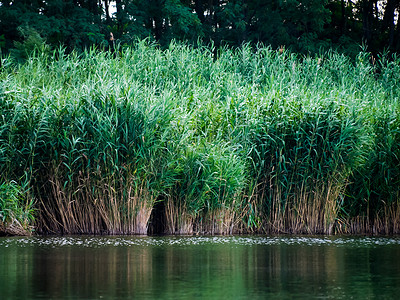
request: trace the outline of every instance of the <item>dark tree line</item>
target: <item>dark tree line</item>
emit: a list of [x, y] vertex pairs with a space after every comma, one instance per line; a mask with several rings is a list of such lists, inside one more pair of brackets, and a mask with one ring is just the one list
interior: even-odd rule
[[298, 52], [315, 52], [322, 48], [336, 48], [350, 54], [359, 50], [359, 45], [364, 44], [372, 52], [381, 52], [385, 50], [400, 51], [400, 29], [398, 17], [400, 9], [400, 0], [353, 0], [203, 0], [68, 0], [0, 0], [0, 46], [4, 53], [34, 33], [48, 44], [55, 46], [61, 44], [70, 49], [81, 49], [92, 45], [109, 46], [111, 31], [115, 40], [123, 44], [132, 42], [136, 38], [150, 38], [165, 46], [173, 39], [185, 40], [195, 44], [199, 39], [206, 43], [211, 41], [216, 45], [239, 45], [245, 42], [260, 42], [277, 47], [284, 46]]

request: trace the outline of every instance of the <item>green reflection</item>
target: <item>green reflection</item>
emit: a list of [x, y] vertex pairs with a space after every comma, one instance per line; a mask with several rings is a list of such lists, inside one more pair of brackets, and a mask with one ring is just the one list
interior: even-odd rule
[[81, 237], [52, 240], [44, 238], [0, 238], [0, 290], [2, 299], [133, 299], [189, 299], [196, 298], [221, 299], [310, 298], [396, 298], [400, 290], [400, 241], [371, 240], [367, 243], [362, 240], [346, 239], [338, 244], [333, 237], [314, 244], [312, 238], [305, 241], [289, 237], [276, 239], [270, 238], [212, 238], [206, 239], [165, 237], [161, 238], [104, 237], [90, 238]]

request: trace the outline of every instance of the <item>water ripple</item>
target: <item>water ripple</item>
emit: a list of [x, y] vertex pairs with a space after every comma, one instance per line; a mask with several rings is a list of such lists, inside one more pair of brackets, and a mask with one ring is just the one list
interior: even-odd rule
[[62, 247], [87, 247], [94, 248], [105, 247], [154, 246], [176, 246], [209, 245], [253, 246], [258, 246], [262, 245], [271, 246], [287, 245], [308, 246], [359, 247], [377, 247], [391, 245], [400, 245], [400, 237], [351, 237], [347, 236], [341, 237], [292, 236], [207, 236], [185, 237], [143, 237], [121, 236], [62, 236], [60, 237], [4, 237], [0, 238], [0, 248], [6, 248], [12, 245], [21, 247], [36, 246], [42, 246], [55, 248]]

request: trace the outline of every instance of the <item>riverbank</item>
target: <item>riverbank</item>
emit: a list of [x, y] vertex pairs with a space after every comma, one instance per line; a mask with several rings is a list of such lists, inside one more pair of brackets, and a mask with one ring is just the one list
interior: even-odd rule
[[259, 233], [324, 234], [348, 233], [361, 234], [400, 234], [400, 104], [400, 62], [398, 58], [383, 56], [375, 60], [367, 53], [360, 53], [355, 62], [340, 54], [328, 53], [315, 57], [296, 55], [287, 51], [276, 51], [267, 47], [252, 48], [247, 46], [235, 50], [221, 49], [217, 52], [205, 47], [193, 48], [185, 45], [172, 43], [169, 49], [161, 50], [155, 45], [142, 41], [131, 47], [123, 48], [116, 54], [95, 51], [67, 54], [61, 49], [51, 54], [35, 53], [23, 64], [13, 64], [10, 58], [3, 59], [0, 89], [0, 182], [7, 184], [14, 182], [23, 187], [22, 203], [33, 203], [36, 233], [77, 234], [214, 234]]
[[[31, 228], [27, 230], [27, 228], [26, 230], [22, 224], [21, 224], [16, 220], [14, 220], [10, 223], [6, 223], [6, 224], [0, 220], [0, 236], [8, 235], [9, 236], [31, 236], [32, 232]], [[0, 215], [0, 218], [2, 218], [2, 215]]]

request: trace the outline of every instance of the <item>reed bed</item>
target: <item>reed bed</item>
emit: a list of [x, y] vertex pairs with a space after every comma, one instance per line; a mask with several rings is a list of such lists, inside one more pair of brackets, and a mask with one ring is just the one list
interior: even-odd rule
[[338, 233], [400, 233], [400, 121], [399, 117], [400, 61], [396, 56], [374, 59], [367, 53], [361, 52], [355, 61], [336, 53], [328, 53], [315, 57], [302, 56], [261, 46], [214, 50], [207, 47], [194, 48], [184, 44], [172, 43], [168, 49], [162, 50], [147, 41], [140, 41], [131, 47], [121, 48], [115, 53], [92, 50], [67, 55], [61, 47], [51, 54], [34, 52], [23, 65], [14, 63], [11, 57], [2, 58], [3, 67], [0, 72], [0, 182], [16, 182], [27, 187], [30, 196], [36, 200], [36, 230], [41, 233], [147, 234], [150, 221], [157, 222], [152, 213], [157, 205], [161, 208], [164, 222], [159, 233], [180, 234], [287, 233], [331, 234]]

